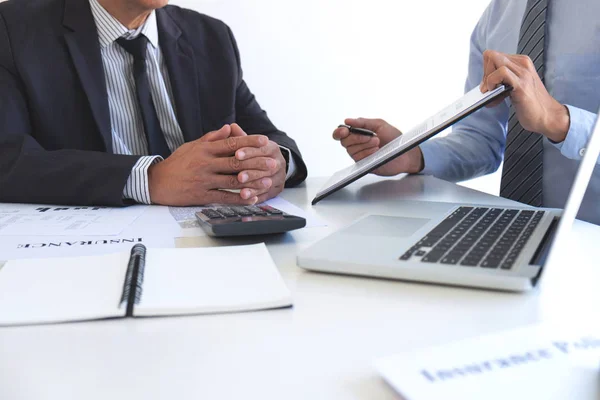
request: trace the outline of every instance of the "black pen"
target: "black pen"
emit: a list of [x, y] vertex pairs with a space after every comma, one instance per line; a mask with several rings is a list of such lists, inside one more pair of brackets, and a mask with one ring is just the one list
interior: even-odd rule
[[339, 128], [347, 128], [351, 133], [358, 134], [360, 135], [373, 137], [378, 135], [376, 133], [367, 129], [353, 127], [349, 125], [341, 124], [343, 125], [339, 125]]

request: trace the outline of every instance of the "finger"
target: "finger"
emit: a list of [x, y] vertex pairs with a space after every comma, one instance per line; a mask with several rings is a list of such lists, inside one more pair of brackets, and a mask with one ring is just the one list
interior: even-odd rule
[[504, 102], [504, 100], [517, 90], [517, 88], [520, 84], [520, 80], [511, 70], [506, 67], [502, 67], [489, 75], [487, 82], [489, 88], [491, 86], [495, 87], [502, 83], [513, 87], [512, 93], [507, 93], [503, 95], [486, 106], [488, 108], [493, 108], [499, 105]]
[[247, 188], [252, 189], [261, 189], [270, 188], [272, 184], [272, 180], [269, 178], [251, 180], [244, 182], [240, 182], [237, 175], [223, 175], [215, 174], [213, 177], [212, 182], [210, 186], [211, 189], [222, 189], [235, 190]]
[[537, 69], [536, 71], [535, 65], [533, 61], [529, 56], [525, 55], [515, 55], [511, 57], [511, 59], [515, 65], [519, 67], [519, 70], [515, 71], [514, 72], [519, 76], [521, 76], [520, 72], [522, 72], [526, 70], [530, 72], [534, 72], [534, 70], [537, 75]]
[[272, 174], [280, 169], [280, 163], [275, 159], [267, 157], [259, 157], [241, 161], [234, 157], [222, 157], [214, 160], [210, 165], [211, 170], [216, 173], [227, 174], [238, 173], [243, 171], [252, 170], [268, 171]]
[[273, 176], [277, 172], [272, 170], [246, 170], [238, 173], [237, 178], [238, 181], [243, 184], [243, 183], [255, 181]]
[[354, 155], [353, 158], [355, 161], [359, 161], [373, 154], [379, 150], [376, 148], [370, 148], [359, 152]]
[[510, 56], [504, 53], [492, 50], [486, 50], [483, 55], [484, 57], [484, 74], [480, 88], [483, 94], [484, 93], [490, 90], [488, 83], [489, 76], [500, 68], [509, 64], [510, 60]]
[[267, 193], [262, 195], [258, 197], [257, 202], [256, 204], [260, 204], [265, 202], [274, 197], [276, 196], [274, 195], [269, 195], [271, 194], [267, 192]]
[[483, 74], [483, 78], [480, 84], [480, 90], [483, 94], [487, 92], [487, 79], [488, 75], [492, 73], [495, 69], [494, 63], [491, 58], [493, 51], [491, 50], [486, 50], [483, 54], [483, 65], [484, 69]]
[[488, 50], [484, 54], [485, 61], [484, 64], [484, 78], [482, 82], [483, 89], [482, 92], [486, 92], [495, 89], [498, 85], [498, 83], [494, 84], [490, 82], [490, 77], [500, 69], [507, 68], [517, 76], [521, 76], [523, 72], [526, 68], [521, 66], [516, 60], [519, 60], [518, 56]]
[[379, 140], [375, 137], [366, 136], [362, 135], [354, 134], [346, 138], [341, 140], [341, 144], [346, 148], [357, 145], [362, 145], [370, 142], [374, 139], [375, 139]]
[[264, 196], [266, 196], [269, 198], [282, 192], [283, 188], [285, 184], [285, 177], [286, 175], [284, 170], [279, 170], [273, 177], [260, 179], [264, 186], [264, 189], [249, 190], [243, 189], [241, 192], [241, 196], [245, 198], [249, 196], [256, 196], [259, 202], [265, 201]]
[[228, 204], [251, 205], [256, 204], [258, 198], [243, 199], [239, 193], [235, 193], [223, 190], [209, 190], [206, 194], [206, 199], [209, 204]]
[[265, 188], [255, 189], [245, 188], [240, 191], [240, 195], [243, 199], [247, 200], [253, 198], [257, 198], [267, 193], [268, 193], [271, 188], [269, 187], [270, 188]]
[[245, 147], [260, 147], [265, 146], [269, 143], [269, 139], [265, 136], [261, 135], [250, 135], [246, 136], [240, 137], [231, 136], [224, 140], [208, 143], [208, 151], [212, 154], [218, 156], [229, 156], [234, 154], [238, 150]]
[[231, 135], [232, 129], [230, 125], [224, 125], [220, 130], [207, 133], [198, 140], [201, 142], [213, 142], [226, 139]]
[[346, 119], [345, 122], [348, 125], [359, 128], [367, 129], [376, 132], [381, 128], [387, 124], [384, 120], [380, 119], [373, 119], [360, 118], [356, 119]]
[[513, 92], [517, 91], [520, 85], [520, 80], [516, 74], [507, 66], [502, 66], [488, 76], [487, 81], [487, 89], [491, 90], [495, 89], [498, 85], [502, 84], [509, 85], [513, 87]]
[[373, 140], [365, 144], [352, 146], [347, 148], [347, 151], [350, 156], [353, 157], [358, 153], [359, 153], [367, 149], [369, 149], [374, 148], [379, 149], [379, 141], [378, 141]]
[[277, 186], [272, 188], [272, 189], [261, 195], [257, 196], [258, 197], [257, 201], [257, 205], [265, 202], [275, 197], [280, 194], [283, 190], [283, 185], [279, 186]]
[[340, 141], [341, 140], [347, 137], [351, 134], [348, 128], [342, 127], [335, 130], [334, 129], [333, 136], [334, 140]]
[[245, 160], [257, 157], [269, 157], [273, 158], [281, 153], [278, 145], [271, 141], [267, 146], [259, 147], [261, 148], [251, 147], [243, 148], [236, 151], [235, 157], [239, 160]]
[[231, 136], [238, 137], [248, 136], [247, 135], [247, 133], [236, 123], [232, 124], [231, 125]]

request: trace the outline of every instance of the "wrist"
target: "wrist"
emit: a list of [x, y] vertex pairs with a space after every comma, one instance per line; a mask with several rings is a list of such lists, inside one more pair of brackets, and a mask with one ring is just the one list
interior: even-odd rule
[[423, 171], [425, 166], [424, 157], [423, 153], [421, 150], [420, 146], [419, 146], [412, 150], [411, 151], [412, 155], [411, 160], [412, 158], [411, 166], [410, 164], [409, 169], [407, 172], [411, 174], [417, 174]]
[[547, 114], [544, 132], [543, 133], [547, 138], [556, 143], [560, 143], [565, 140], [570, 128], [570, 114], [568, 109], [566, 106], [556, 102], [556, 105]]
[[148, 189], [150, 197], [150, 204], [161, 204], [160, 199], [157, 168], [159, 168], [159, 164], [154, 164], [149, 167], [147, 172], [148, 176]]

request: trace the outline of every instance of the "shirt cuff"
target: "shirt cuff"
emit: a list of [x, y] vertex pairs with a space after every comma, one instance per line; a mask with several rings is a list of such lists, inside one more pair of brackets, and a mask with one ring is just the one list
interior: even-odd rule
[[159, 156], [142, 156], [133, 167], [123, 191], [123, 198], [133, 200], [138, 203], [152, 205], [149, 191], [148, 172], [149, 167], [164, 160]]
[[583, 156], [592, 131], [597, 118], [597, 115], [585, 110], [568, 105], [567, 106], [570, 116], [570, 128], [564, 141], [559, 143], [550, 142], [554, 146], [561, 151], [562, 155], [570, 159], [580, 160]]
[[438, 175], [447, 165], [447, 160], [441, 155], [445, 154], [443, 147], [441, 149], [439, 143], [435, 140], [429, 140], [419, 145], [423, 156], [424, 165], [424, 169], [419, 174], [426, 175]]
[[287, 169], [286, 177], [286, 181], [290, 179], [296, 172], [296, 163], [295, 163], [293, 154], [288, 148], [281, 146], [279, 146], [281, 150], [287, 152], [288, 156], [287, 158], [288, 162]]

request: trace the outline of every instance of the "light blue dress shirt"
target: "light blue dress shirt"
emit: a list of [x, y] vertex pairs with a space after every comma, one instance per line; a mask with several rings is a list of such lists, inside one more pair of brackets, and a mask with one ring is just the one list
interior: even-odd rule
[[[545, 207], [563, 208], [565, 204], [581, 159], [594, 126], [600, 104], [600, 0], [549, 0], [546, 43], [546, 86], [552, 96], [569, 108], [571, 124], [566, 140], [559, 144], [553, 144], [548, 140], [544, 139], [544, 167], [543, 194]], [[502, 162], [506, 139], [510, 100], [506, 99], [500, 106], [481, 110], [457, 124], [448, 136], [428, 141], [421, 146], [425, 162], [424, 174], [429, 174], [450, 181], [466, 180], [496, 171]], [[472, 35], [468, 76], [465, 89], [470, 90], [479, 85], [483, 76], [483, 52], [488, 49], [512, 54], [516, 53], [521, 25], [528, 0], [493, 0], [481, 18]], [[600, 225], [600, 167], [597, 167], [591, 180], [578, 217]]]

